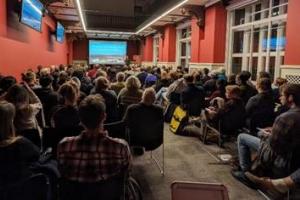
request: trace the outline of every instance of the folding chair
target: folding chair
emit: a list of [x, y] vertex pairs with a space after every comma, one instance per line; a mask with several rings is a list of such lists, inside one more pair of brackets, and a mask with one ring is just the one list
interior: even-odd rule
[[176, 181], [171, 184], [171, 200], [229, 200], [228, 192], [226, 187], [224, 185], [216, 183], [212, 183], [192, 182], [186, 182]]

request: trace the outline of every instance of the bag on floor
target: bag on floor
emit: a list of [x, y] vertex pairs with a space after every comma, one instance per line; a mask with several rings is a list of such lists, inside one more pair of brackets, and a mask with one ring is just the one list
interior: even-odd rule
[[173, 114], [177, 106], [176, 104], [170, 103], [167, 107], [164, 113], [164, 121], [168, 123], [170, 123], [173, 116]]
[[188, 115], [187, 111], [182, 108], [181, 106], [177, 106], [175, 110], [169, 127], [171, 132], [173, 132], [175, 134], [181, 135], [182, 133], [183, 128], [187, 125], [188, 121]]

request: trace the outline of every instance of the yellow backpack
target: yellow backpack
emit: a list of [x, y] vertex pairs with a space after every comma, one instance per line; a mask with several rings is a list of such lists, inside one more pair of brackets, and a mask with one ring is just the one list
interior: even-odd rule
[[181, 134], [181, 132], [186, 124], [188, 123], [188, 115], [187, 111], [183, 110], [181, 106], [177, 106], [173, 114], [169, 127], [170, 131], [174, 133], [175, 134]]

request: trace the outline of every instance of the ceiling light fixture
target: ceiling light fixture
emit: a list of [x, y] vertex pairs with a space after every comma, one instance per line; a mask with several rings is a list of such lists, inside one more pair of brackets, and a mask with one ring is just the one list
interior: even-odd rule
[[167, 15], [176, 9], [188, 2], [190, 0], [184, 0], [180, 2], [165, 12], [153, 20], [148, 23], [137, 31], [136, 30], [135, 34], [138, 34], [153, 24], [159, 20], [163, 17]]
[[122, 34], [126, 35], [124, 34], [131, 35], [136, 33], [133, 32], [127, 32], [115, 31], [111, 31], [97, 30], [86, 30], [87, 33], [107, 33], [118, 34]]
[[85, 23], [83, 16], [82, 10], [80, 2], [80, 0], [76, 0], [76, 2], [79, 13], [81, 23], [85, 32], [87, 31]]

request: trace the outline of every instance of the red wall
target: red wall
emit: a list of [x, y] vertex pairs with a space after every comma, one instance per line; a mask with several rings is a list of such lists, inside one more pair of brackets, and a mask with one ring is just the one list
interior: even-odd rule
[[217, 4], [207, 8], [205, 12], [205, 25], [204, 30], [199, 28], [196, 23], [196, 19], [192, 19], [191, 26], [192, 24], [191, 49], [192, 49], [191, 56], [191, 62], [196, 63], [225, 63], [226, 29], [226, 20], [227, 16], [225, 8], [221, 4]]
[[287, 40], [287, 44], [285, 54], [285, 65], [300, 65], [300, 58], [299, 54], [300, 48], [300, 42], [299, 38], [300, 28], [300, 14], [299, 10], [300, 6], [300, 1], [298, 0], [289, 0], [288, 5], [287, 25], [286, 36]]
[[162, 38], [160, 38], [159, 47], [159, 62], [175, 62], [176, 56], [176, 29], [173, 25], [169, 25], [165, 27], [164, 33]]
[[7, 18], [6, 13], [7, 9], [6, 8], [8, 0], [0, 0], [0, 47], [1, 51], [0, 60], [0, 73], [4, 75], [12, 75], [18, 78], [20, 77], [20, 73], [29, 68], [36, 69], [36, 66], [41, 64], [45, 66], [50, 65], [67, 64], [69, 54], [68, 49], [68, 45], [66, 41], [62, 44], [55, 41], [55, 36], [51, 36], [49, 32], [55, 30], [55, 21], [47, 16], [43, 18], [42, 33], [36, 31], [18, 22], [18, 18]]
[[150, 62], [154, 61], [153, 60], [153, 39], [152, 35], [148, 36], [147, 36], [143, 42], [144, 42], [143, 49], [142, 47], [143, 53], [143, 61]]

